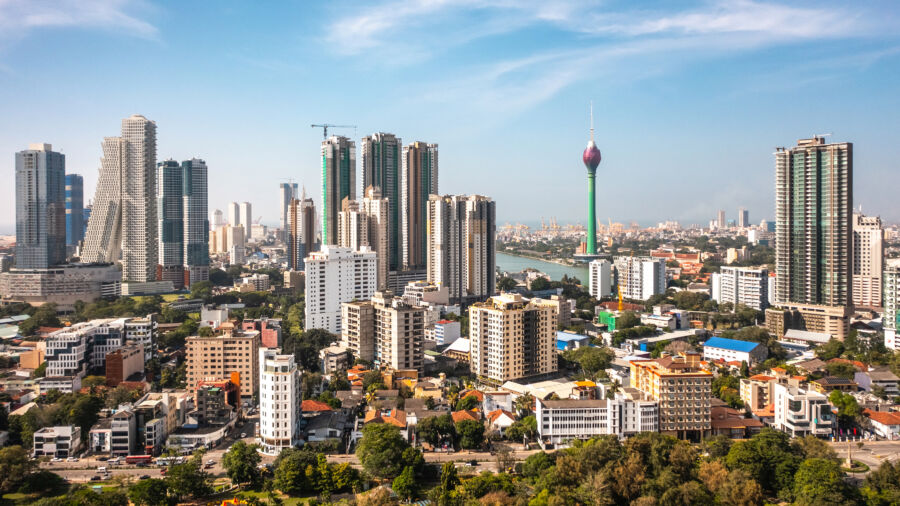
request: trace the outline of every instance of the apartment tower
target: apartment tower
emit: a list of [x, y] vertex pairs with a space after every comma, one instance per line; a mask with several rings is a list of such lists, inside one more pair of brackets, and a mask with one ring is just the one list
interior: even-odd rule
[[336, 245], [338, 236], [338, 214], [341, 210], [342, 199], [356, 200], [356, 152], [355, 143], [345, 136], [332, 136], [322, 142], [322, 206], [322, 245]]
[[65, 155], [53, 151], [50, 144], [39, 143], [30, 145], [28, 150], [17, 152], [15, 157], [16, 217], [16, 268], [21, 269], [43, 269], [62, 263], [66, 260], [66, 238]]
[[428, 230], [427, 225], [429, 196], [438, 194], [438, 145], [417, 141], [403, 147], [400, 205], [402, 236], [402, 269], [407, 271], [427, 269], [427, 258]]
[[84, 219], [83, 176], [77, 174], [65, 174], [65, 208], [66, 230], [66, 244], [69, 246], [76, 246], [83, 240], [86, 223]]
[[377, 261], [377, 270], [376, 283], [378, 291], [386, 289], [388, 281], [389, 263], [390, 256], [388, 252], [391, 236], [389, 226], [390, 220], [389, 207], [389, 200], [381, 198], [381, 193], [377, 187], [370, 186], [366, 188], [364, 198], [358, 202], [345, 199], [342, 205], [342, 210], [339, 216], [339, 231], [338, 246], [347, 247], [355, 251], [364, 246], [368, 246], [376, 253]]
[[376, 250], [378, 254], [386, 256], [387, 263], [390, 270], [395, 271], [400, 268], [402, 252], [400, 227], [401, 223], [400, 213], [401, 207], [401, 153], [406, 151], [401, 148], [401, 140], [393, 134], [387, 133], [375, 133], [370, 136], [364, 137], [361, 142], [362, 158], [362, 188], [366, 191], [369, 187], [373, 187], [389, 202], [387, 228], [388, 250]]
[[882, 301], [882, 275], [884, 259], [884, 248], [883, 243], [884, 233], [880, 217], [874, 216], [867, 216], [854, 212], [852, 221], [853, 241], [852, 294], [854, 306], [875, 307], [881, 307]]

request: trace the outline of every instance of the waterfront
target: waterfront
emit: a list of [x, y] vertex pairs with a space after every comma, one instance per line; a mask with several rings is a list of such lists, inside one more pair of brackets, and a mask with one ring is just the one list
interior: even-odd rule
[[534, 268], [549, 275], [552, 280], [558, 281], [565, 275], [578, 278], [582, 284], [587, 284], [588, 280], [588, 268], [586, 265], [577, 267], [564, 265], [537, 259], [512, 255], [500, 252], [496, 252], [496, 265], [501, 271], [514, 272], [519, 272], [527, 268]]

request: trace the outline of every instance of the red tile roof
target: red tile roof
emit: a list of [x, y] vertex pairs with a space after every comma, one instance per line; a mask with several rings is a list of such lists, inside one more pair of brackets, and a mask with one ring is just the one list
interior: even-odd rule
[[484, 394], [482, 392], [475, 390], [467, 390], [460, 398], [462, 399], [471, 396], [475, 396], [478, 400], [479, 402], [483, 402], [484, 398]]
[[900, 414], [893, 412], [875, 411], [868, 409], [864, 410], [864, 414], [872, 420], [885, 425], [900, 425]]
[[502, 409], [498, 409], [487, 414], [488, 420], [492, 423], [498, 418], [502, 415], [508, 416], [511, 420], [515, 421], [515, 415], [508, 411]]
[[476, 414], [471, 411], [456, 411], [451, 414], [454, 423], [458, 423], [464, 420], [473, 420], [478, 421], [479, 419]]
[[301, 404], [301, 412], [313, 412], [328, 411], [332, 411], [332, 408], [327, 403], [315, 400], [304, 400]]
[[384, 413], [379, 410], [371, 409], [365, 413], [365, 423], [384, 423], [403, 428], [407, 427], [406, 415], [405, 411], [394, 409], [388, 413]]
[[777, 378], [763, 374], [758, 374], [753, 376], [752, 376], [748, 379], [755, 381], [773, 381]]

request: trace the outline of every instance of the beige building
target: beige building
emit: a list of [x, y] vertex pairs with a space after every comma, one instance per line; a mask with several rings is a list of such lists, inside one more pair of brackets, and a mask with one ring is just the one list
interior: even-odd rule
[[476, 303], [469, 307], [470, 369], [474, 374], [500, 383], [511, 380], [557, 372], [556, 346], [557, 310], [553, 305], [539, 299], [528, 300], [517, 294], [507, 293], [492, 297], [482, 303]]
[[353, 301], [341, 305], [341, 317], [342, 321], [341, 330], [342, 340], [346, 348], [352, 351], [354, 357], [371, 362], [375, 357], [374, 318], [374, 304], [370, 301]]
[[853, 238], [852, 295], [854, 305], [869, 307], [882, 307], [882, 278], [884, 250], [883, 245], [884, 233], [880, 217], [867, 216], [854, 212], [852, 225], [853, 229]]
[[773, 402], [773, 387], [776, 382], [776, 377], [759, 374], [748, 378], [742, 378], [740, 381], [740, 396], [746, 407], [752, 411], [765, 410], [767, 406]]
[[783, 338], [788, 329], [804, 330], [804, 331], [828, 334], [839, 340], [843, 340], [849, 332], [849, 324], [853, 311], [852, 306], [826, 306], [790, 303], [783, 303], [780, 308], [767, 308], [766, 313], [766, 327], [768, 331], [779, 339]]
[[193, 336], [186, 339], [187, 359], [187, 390], [194, 391], [201, 380], [216, 380], [231, 379], [233, 373], [238, 373], [240, 377], [241, 398], [250, 399], [258, 390], [260, 333], [256, 331], [242, 331], [229, 322], [221, 325], [216, 331], [217, 335], [210, 337]]
[[653, 360], [639, 360], [631, 361], [631, 386], [640, 390], [659, 402], [659, 430], [663, 433], [683, 438], [700, 439], [711, 429], [710, 407], [712, 373], [701, 369], [701, 355], [694, 353], [682, 353], [675, 357], [669, 356]]
[[387, 288], [390, 256], [389, 251], [389, 204], [388, 199], [382, 198], [381, 190], [371, 186], [366, 188], [364, 198], [360, 202], [344, 199], [339, 217], [338, 236], [338, 245], [357, 251], [364, 246], [369, 246], [376, 254], [376, 286], [379, 291]]
[[410, 305], [388, 291], [375, 293], [371, 300], [346, 303], [342, 305], [342, 338], [346, 346], [353, 351], [356, 356], [371, 361], [380, 366], [390, 367], [394, 369], [414, 369], [422, 373], [424, 366], [424, 308]]

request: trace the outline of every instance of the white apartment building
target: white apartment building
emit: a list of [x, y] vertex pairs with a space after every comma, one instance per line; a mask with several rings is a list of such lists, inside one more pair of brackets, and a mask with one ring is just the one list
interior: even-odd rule
[[349, 248], [324, 245], [321, 251], [312, 253], [305, 260], [306, 271], [305, 284], [305, 330], [316, 328], [324, 329], [336, 334], [341, 334], [341, 304], [355, 300], [369, 300], [375, 292], [377, 271], [376, 253], [367, 247], [355, 252]]
[[150, 360], [154, 353], [156, 341], [156, 333], [157, 323], [153, 315], [148, 315], [144, 318], [129, 318], [124, 324], [126, 341], [129, 342], [142, 345], [144, 352], [145, 361]]
[[612, 295], [611, 276], [611, 264], [608, 260], [602, 259], [597, 259], [590, 262], [589, 267], [589, 291], [592, 296], [598, 299]]
[[252, 207], [251, 203], [247, 202], [242, 202], [239, 206], [239, 218], [240, 220], [239, 225], [243, 226], [245, 233], [245, 237], [249, 237], [251, 229], [253, 223], [252, 212]]
[[411, 369], [424, 370], [424, 326], [425, 312], [423, 308], [410, 305], [401, 298], [393, 296], [391, 292], [376, 292], [370, 301], [356, 301], [342, 304], [342, 340], [347, 348], [353, 351], [357, 357], [372, 361], [377, 365], [390, 367], [394, 369]]
[[45, 359], [47, 363], [46, 377], [65, 377], [78, 376], [83, 378], [87, 373], [91, 369], [104, 367], [107, 353], [117, 350], [126, 344], [125, 329], [125, 323], [128, 319], [102, 319], [79, 323], [52, 333], [45, 339], [46, 349]]
[[852, 224], [853, 234], [852, 298], [854, 306], [880, 307], [882, 302], [882, 275], [884, 251], [883, 244], [884, 233], [880, 217], [867, 216], [854, 212]]
[[536, 414], [538, 435], [542, 443], [557, 446], [576, 439], [584, 440], [603, 435], [615, 435], [621, 439], [640, 432], [659, 432], [658, 402], [653, 400], [644, 400], [637, 389], [625, 388], [626, 392], [618, 392], [613, 399], [579, 400], [574, 399], [546, 400], [536, 398]]
[[433, 325], [433, 339], [438, 346], [449, 345], [457, 339], [461, 337], [461, 325], [459, 321], [445, 320], [440, 320]]
[[886, 261], [883, 274], [883, 304], [884, 310], [882, 319], [885, 337], [885, 346], [890, 350], [900, 350], [900, 339], [897, 338], [897, 331], [900, 326], [900, 259], [891, 259]]
[[277, 349], [265, 348], [259, 350], [259, 388], [260, 417], [258, 438], [263, 454], [276, 455], [286, 448], [297, 447], [301, 444], [299, 407], [302, 399], [301, 393], [300, 372], [293, 355], [281, 355]]
[[241, 225], [241, 220], [240, 205], [236, 202], [230, 202], [227, 209], [227, 221], [230, 226], [236, 227]]
[[711, 299], [716, 301], [720, 304], [728, 302], [734, 305], [743, 304], [751, 308], [761, 311], [765, 310], [769, 304], [769, 278], [767, 269], [760, 269], [745, 267], [730, 267], [722, 266], [719, 273], [713, 273], [711, 277]]
[[619, 256], [614, 259], [618, 285], [622, 288], [624, 298], [639, 300], [646, 300], [655, 295], [665, 293], [666, 285], [665, 258]]
[[777, 383], [773, 386], [774, 422], [773, 427], [788, 433], [793, 437], [800, 437], [810, 434], [817, 436], [827, 436], [831, 434], [835, 426], [834, 417], [826, 396], [811, 390], [804, 390], [796, 384], [787, 384]]

